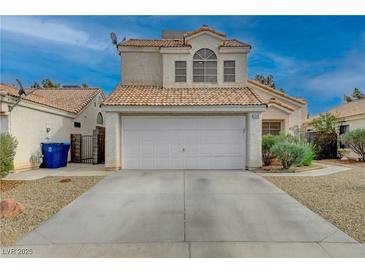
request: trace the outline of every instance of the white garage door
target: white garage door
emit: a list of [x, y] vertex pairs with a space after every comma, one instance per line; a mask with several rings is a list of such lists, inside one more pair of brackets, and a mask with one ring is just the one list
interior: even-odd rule
[[122, 117], [122, 156], [123, 168], [128, 169], [244, 169], [245, 165], [245, 121], [244, 117], [199, 117], [195, 116], [187, 117]]

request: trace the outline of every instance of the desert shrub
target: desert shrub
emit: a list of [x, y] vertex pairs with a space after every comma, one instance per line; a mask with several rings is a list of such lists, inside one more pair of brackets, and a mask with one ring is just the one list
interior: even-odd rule
[[278, 137], [277, 142], [282, 141], [290, 144], [294, 144], [298, 145], [303, 146], [304, 150], [304, 154], [303, 157], [302, 162], [295, 164], [300, 166], [302, 165], [306, 166], [310, 166], [312, 163], [315, 157], [315, 145], [312, 145], [303, 140], [301, 140], [298, 136], [290, 135], [292, 134], [288, 134], [280, 137]]
[[274, 145], [271, 150], [272, 152], [281, 163], [284, 169], [289, 169], [293, 164], [300, 165], [304, 160], [305, 148], [302, 144], [298, 144], [285, 142], [279, 142]]
[[273, 159], [275, 158], [275, 155], [272, 153], [271, 148], [275, 145], [276, 141], [275, 136], [274, 136], [270, 134], [267, 134], [262, 136], [262, 160], [265, 166], [267, 166], [271, 164]]
[[313, 146], [311, 144], [307, 143], [303, 143], [302, 146], [304, 147], [305, 151], [304, 153], [303, 160], [301, 163], [301, 165], [308, 166], [310, 166], [312, 163], [315, 157], [315, 150]]
[[348, 149], [344, 148], [339, 148], [337, 152], [338, 158], [340, 158], [340, 159], [344, 157], [347, 157], [350, 151]]
[[1, 133], [0, 136], [0, 178], [4, 177], [5, 176], [14, 168], [13, 164], [14, 156], [15, 158], [16, 148], [18, 143], [16, 139], [12, 136], [9, 134], [5, 133]]
[[365, 128], [360, 128], [348, 132], [343, 135], [342, 135], [341, 139], [343, 143], [347, 144], [359, 157], [362, 162], [365, 162]]
[[328, 134], [335, 133], [336, 133], [336, 118], [333, 114], [329, 113], [323, 113], [317, 118], [313, 119], [312, 124], [315, 132]]

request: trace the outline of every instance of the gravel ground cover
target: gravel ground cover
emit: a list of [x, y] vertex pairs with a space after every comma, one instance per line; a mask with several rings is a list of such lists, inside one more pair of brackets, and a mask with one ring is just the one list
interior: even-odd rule
[[325, 176], [311, 177], [264, 177], [268, 180], [293, 197], [313, 211], [317, 213], [326, 219], [359, 242], [365, 243], [365, 168], [353, 166], [351, 170], [341, 172]]
[[105, 177], [102, 176], [80, 177], [48, 177], [37, 180], [29, 181], [0, 181], [1, 200], [11, 198], [15, 199], [26, 207], [25, 212], [13, 219], [0, 219], [0, 245], [9, 245], [14, 243], [26, 234], [36, 228], [43, 222], [50, 218], [54, 214], [74, 200]]
[[299, 167], [294, 166], [289, 169], [283, 169], [281, 165], [279, 165], [263, 166], [262, 168], [258, 168], [253, 170], [252, 171], [256, 173], [297, 173], [314, 170], [320, 169], [324, 168], [324, 167], [320, 165], [313, 164], [310, 166], [297, 166]]
[[365, 162], [361, 162], [353, 160], [349, 160], [331, 159], [327, 159], [323, 160], [320, 160], [315, 162], [326, 164], [331, 164], [345, 166], [349, 166], [360, 167], [365, 169]]

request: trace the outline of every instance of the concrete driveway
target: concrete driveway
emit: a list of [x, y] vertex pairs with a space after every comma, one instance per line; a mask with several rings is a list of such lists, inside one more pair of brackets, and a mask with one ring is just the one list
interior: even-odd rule
[[[190, 256], [193, 251], [198, 256], [221, 256], [225, 254], [210, 254], [208, 246], [214, 244], [233, 244], [230, 248], [249, 243], [300, 243], [304, 244], [357, 243], [353, 239], [319, 216], [261, 177], [247, 171], [119, 171], [111, 174], [79, 198], [63, 209], [38, 228], [19, 241], [17, 245], [57, 245], [100, 244], [157, 244], [170, 245], [175, 243], [177, 249], [181, 244], [183, 249], [187, 248]], [[323, 245], [308, 255], [323, 254]], [[287, 254], [295, 251], [284, 245], [281, 249], [288, 249]], [[188, 248], [183, 244], [189, 243]], [[199, 249], [190, 249], [201, 246]], [[175, 254], [171, 253], [164, 256]]]

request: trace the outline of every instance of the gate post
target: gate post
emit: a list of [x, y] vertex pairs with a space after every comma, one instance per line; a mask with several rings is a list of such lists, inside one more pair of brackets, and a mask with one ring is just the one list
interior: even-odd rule
[[71, 162], [76, 163], [81, 163], [81, 134], [71, 134]]
[[98, 130], [96, 129], [93, 130], [92, 143], [92, 163], [94, 164], [98, 164]]

